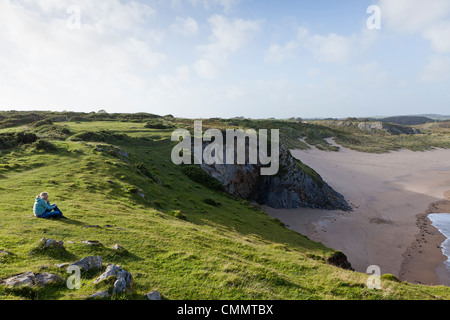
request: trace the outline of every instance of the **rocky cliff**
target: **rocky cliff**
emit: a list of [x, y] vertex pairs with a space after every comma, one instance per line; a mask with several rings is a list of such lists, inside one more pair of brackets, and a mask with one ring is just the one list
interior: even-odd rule
[[342, 127], [355, 128], [360, 130], [371, 134], [381, 132], [392, 135], [408, 134], [409, 135], [417, 134], [421, 134], [420, 130], [411, 127], [389, 123], [380, 121], [376, 122], [346, 121], [328, 121], [323, 124], [334, 127]]
[[245, 199], [269, 206], [275, 208], [292, 208], [305, 207], [318, 208], [332, 210], [336, 209], [345, 210], [350, 210], [349, 206], [342, 195], [333, 190], [316, 172], [293, 157], [285, 147], [281, 145], [280, 152], [280, 166], [278, 174], [273, 176], [264, 176], [260, 175], [261, 164], [230, 165], [228, 164], [220, 165], [214, 164], [212, 165], [202, 164], [201, 168], [211, 176], [219, 180], [227, 192]]

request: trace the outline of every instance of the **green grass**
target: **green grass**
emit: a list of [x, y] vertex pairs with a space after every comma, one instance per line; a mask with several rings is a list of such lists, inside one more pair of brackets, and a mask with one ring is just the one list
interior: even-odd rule
[[[146, 129], [142, 123], [104, 121], [100, 122], [64, 123], [72, 133], [109, 131], [113, 133], [128, 135], [125, 139], [97, 142], [48, 140], [58, 149], [51, 152], [37, 149], [35, 145], [25, 145], [4, 151], [0, 156], [0, 200], [3, 205], [1, 212], [0, 249], [12, 253], [5, 257], [0, 257], [0, 280], [27, 271], [56, 273], [65, 278], [70, 276], [54, 264], [75, 261], [89, 255], [100, 255], [106, 263], [120, 264], [134, 275], [135, 291], [128, 299], [142, 299], [146, 293], [159, 289], [165, 299], [450, 299], [450, 288], [414, 285], [392, 281], [388, 276], [382, 283], [383, 290], [370, 290], [365, 286], [368, 275], [344, 270], [330, 265], [325, 262], [335, 251], [284, 227], [280, 221], [272, 219], [256, 206], [214, 190], [192, 180], [170, 161], [170, 153], [174, 143], [170, 141], [171, 130]], [[64, 286], [28, 291], [10, 291], [0, 287], [0, 299], [83, 299], [100, 290], [92, 283], [101, 272], [82, 276], [82, 289], [71, 291]], [[35, 196], [42, 191], [49, 191], [52, 202], [56, 203], [70, 220], [43, 220], [33, 217], [32, 208]], [[42, 237], [65, 241], [66, 252], [35, 250]], [[82, 240], [99, 240], [104, 246], [92, 247], [82, 244]], [[117, 243], [124, 247], [127, 252], [118, 252], [110, 248]], [[128, 152], [128, 157], [119, 154], [118, 149]]]

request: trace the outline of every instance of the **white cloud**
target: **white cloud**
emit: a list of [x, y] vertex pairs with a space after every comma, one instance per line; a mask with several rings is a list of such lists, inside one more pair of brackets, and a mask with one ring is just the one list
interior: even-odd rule
[[224, 12], [228, 13], [242, 1], [240, 0], [189, 0], [190, 3], [195, 6], [199, 4], [203, 5], [203, 6], [206, 10], [210, 10], [215, 7], [218, 6], [222, 7]]
[[[0, 1], [0, 78], [0, 95], [4, 97], [4, 103], [13, 105], [42, 106], [59, 104], [59, 107], [75, 108], [79, 105], [91, 104], [96, 105], [108, 100], [127, 102], [130, 91], [138, 90], [146, 86], [147, 80], [143, 73], [151, 73], [162, 64], [166, 57], [155, 49], [164, 35], [148, 27], [147, 22], [157, 14], [152, 7], [135, 1], [124, 2], [116, 0], [105, 2], [82, 0], [76, 2], [81, 10], [81, 30], [69, 30], [65, 24], [69, 15], [66, 10], [73, 2], [68, 0], [10, 1]], [[20, 88], [28, 94], [13, 94], [14, 88]]]
[[434, 26], [430, 27], [423, 32], [423, 37], [430, 41], [433, 50], [437, 53], [443, 54], [450, 53], [450, 20], [445, 22], [439, 23]]
[[347, 37], [341, 36], [333, 33], [326, 36], [318, 35], [314, 35], [308, 38], [306, 43], [306, 47], [313, 55], [317, 60], [324, 62], [342, 62], [347, 61], [350, 56], [352, 52], [352, 48], [354, 44], [354, 39], [351, 37]]
[[380, 4], [382, 11], [383, 19], [386, 19], [388, 28], [399, 33], [409, 33], [421, 35], [424, 39], [429, 40], [433, 51], [437, 53], [450, 53], [450, 1], [446, 0], [430, 0], [426, 1], [420, 0], [398, 0], [394, 1], [386, 0], [381, 0]]
[[293, 40], [288, 42], [284, 45], [274, 44], [271, 45], [266, 53], [265, 58], [265, 62], [271, 62], [280, 63], [290, 58], [294, 57], [296, 52], [301, 46], [301, 41], [307, 38], [309, 32], [306, 28], [300, 27], [297, 30], [297, 37]]
[[398, 32], [422, 32], [427, 28], [449, 15], [450, 11], [450, 1], [446, 0], [393, 0], [380, 0], [380, 4], [382, 15], [382, 19], [386, 21], [387, 25], [392, 29]]
[[198, 59], [194, 64], [194, 69], [200, 77], [207, 79], [213, 79], [218, 75], [218, 71], [216, 67], [212, 61], [205, 59]]
[[290, 41], [283, 46], [281, 46], [277, 44], [272, 44], [269, 48], [266, 54], [265, 59], [266, 62], [271, 62], [280, 63], [286, 60], [287, 59], [291, 58], [295, 55], [295, 51], [299, 48], [299, 46], [298, 42], [294, 41]]
[[176, 33], [181, 34], [185, 36], [192, 36], [197, 34], [198, 32], [198, 24], [196, 20], [190, 17], [185, 18], [177, 17], [175, 22], [176, 23], [172, 24], [171, 29]]
[[440, 56], [435, 55], [430, 57], [428, 62], [425, 66], [420, 77], [420, 81], [427, 83], [434, 83], [441, 82], [445, 81], [450, 78], [450, 57], [446, 57]]
[[224, 65], [229, 55], [234, 54], [246, 45], [247, 45], [253, 36], [260, 31], [260, 21], [255, 21], [239, 19], [230, 19], [220, 15], [214, 15], [208, 19], [211, 29], [210, 44], [199, 46], [198, 49], [201, 54], [201, 58], [196, 61], [195, 68], [200, 76], [210, 79], [215, 76], [217, 67]]
[[330, 63], [335, 62], [346, 62], [352, 57], [365, 51], [373, 44], [375, 38], [371, 35], [369, 35], [363, 30], [359, 35], [343, 36], [333, 33], [326, 35], [312, 34], [306, 29], [301, 27], [297, 31], [295, 39], [283, 45], [276, 44], [272, 44], [266, 52], [265, 61], [279, 63], [291, 58], [295, 57], [300, 50], [304, 49], [310, 52], [317, 61]]

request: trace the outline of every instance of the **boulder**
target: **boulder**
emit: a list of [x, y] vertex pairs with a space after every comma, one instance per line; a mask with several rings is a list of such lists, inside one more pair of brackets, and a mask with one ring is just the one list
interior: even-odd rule
[[97, 299], [109, 299], [111, 296], [106, 290], [105, 291], [101, 291], [94, 294], [90, 296], [90, 298]]
[[113, 250], [120, 251], [126, 251], [126, 249], [122, 246], [118, 244], [115, 244], [112, 248]]
[[63, 279], [56, 275], [48, 273], [39, 273], [41, 274], [37, 274], [35, 278], [35, 285], [44, 286], [57, 285], [63, 283], [64, 281]]
[[104, 281], [109, 279], [113, 277], [115, 279], [117, 279], [117, 276], [120, 270], [121, 272], [122, 268], [121, 266], [113, 265], [109, 264], [106, 269], [104, 273], [98, 278], [94, 281], [94, 284], [97, 284]]
[[146, 295], [149, 301], [150, 300], [161, 300], [161, 295], [158, 291], [154, 291], [150, 293], [149, 293]]
[[72, 266], [77, 266], [81, 268], [82, 270], [86, 271], [97, 270], [95, 271], [102, 270], [103, 266], [103, 261], [101, 257], [95, 256], [90, 256], [82, 259], [72, 264]]
[[133, 285], [133, 278], [131, 273], [127, 271], [123, 270], [122, 270], [118, 273], [116, 282], [114, 283], [113, 294], [127, 293], [131, 293]]
[[7, 279], [2, 282], [2, 285], [9, 288], [17, 288], [30, 287], [30, 288], [34, 286], [35, 277], [36, 277], [34, 273], [30, 272], [26, 272], [26, 273], [21, 274]]
[[31, 288], [35, 286], [42, 286], [42, 287], [61, 284], [65, 281], [58, 276], [53, 274], [47, 273], [41, 273], [35, 274], [32, 272], [27, 272], [22, 274], [12, 277], [8, 279], [4, 280], [2, 284], [6, 287], [11, 288], [20, 288], [27, 287]]
[[62, 241], [57, 241], [52, 239], [42, 238], [40, 241], [42, 248], [51, 248], [64, 249], [64, 242]]
[[94, 284], [98, 284], [104, 281], [109, 280], [115, 280], [113, 290], [113, 294], [127, 293], [131, 293], [133, 285], [133, 278], [130, 272], [123, 269], [122, 266], [114, 265], [109, 264], [105, 272], [98, 278], [94, 282]]
[[96, 240], [86, 240], [81, 242], [90, 246], [102, 246], [104, 245], [100, 242]]

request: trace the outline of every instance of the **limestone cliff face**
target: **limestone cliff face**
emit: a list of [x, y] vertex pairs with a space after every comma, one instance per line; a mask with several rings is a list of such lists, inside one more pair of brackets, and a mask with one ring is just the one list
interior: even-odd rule
[[305, 207], [318, 208], [332, 210], [336, 209], [345, 210], [350, 210], [349, 206], [342, 195], [333, 190], [317, 173], [297, 160], [292, 157], [290, 153], [285, 147], [281, 146], [280, 151], [280, 168], [278, 174], [274, 176], [261, 176], [260, 173], [261, 164], [231, 165], [212, 165], [202, 164], [201, 166], [204, 171], [221, 182], [227, 192], [245, 199], [269, 206], [275, 208], [292, 208]]
[[383, 132], [392, 135], [409, 134], [407, 135], [421, 134], [420, 130], [411, 127], [389, 123], [378, 121], [380, 122], [372, 122], [346, 121], [338, 121], [324, 122], [328, 125], [336, 127], [348, 127], [357, 128], [363, 132], [372, 133]]

